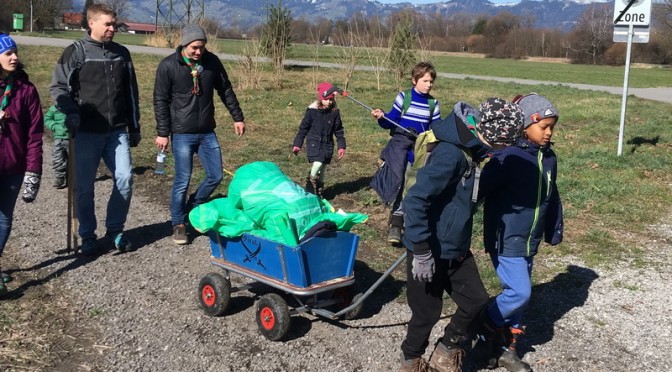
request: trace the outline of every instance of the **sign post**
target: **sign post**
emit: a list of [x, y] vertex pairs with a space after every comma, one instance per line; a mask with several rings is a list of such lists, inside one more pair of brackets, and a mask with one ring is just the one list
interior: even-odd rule
[[618, 144], [617, 155], [621, 156], [622, 152], [628, 89], [628, 84], [632, 45], [633, 41], [639, 43], [647, 43], [649, 39], [652, 0], [615, 0], [614, 5], [614, 25], [613, 42], [627, 42], [623, 93], [621, 109]]

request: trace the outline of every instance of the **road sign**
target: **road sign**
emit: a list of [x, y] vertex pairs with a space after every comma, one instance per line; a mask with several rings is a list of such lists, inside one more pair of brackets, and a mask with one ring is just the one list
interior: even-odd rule
[[614, 0], [614, 25], [622, 25], [649, 26], [651, 17], [652, 0]]
[[[632, 43], [649, 43], [650, 26], [633, 26], [633, 36]], [[614, 25], [613, 38], [613, 42], [628, 42], [628, 37], [629, 25]]]

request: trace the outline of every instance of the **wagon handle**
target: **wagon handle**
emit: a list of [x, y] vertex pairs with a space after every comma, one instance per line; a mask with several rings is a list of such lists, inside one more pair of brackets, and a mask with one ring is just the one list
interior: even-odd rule
[[354, 303], [347, 307], [335, 313], [330, 317], [333, 319], [337, 319], [342, 315], [359, 306], [374, 290], [378, 288], [383, 281], [407, 258], [408, 251], [404, 248], [404, 253], [398, 258], [392, 266], [388, 268], [374, 284]]

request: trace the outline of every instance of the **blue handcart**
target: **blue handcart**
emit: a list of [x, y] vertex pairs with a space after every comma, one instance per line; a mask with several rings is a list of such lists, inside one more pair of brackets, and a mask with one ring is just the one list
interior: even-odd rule
[[[282, 339], [289, 330], [292, 315], [305, 312], [331, 319], [355, 319], [363, 309], [363, 302], [391, 273], [406, 257], [406, 250], [386, 272], [364, 293], [360, 292], [355, 284], [354, 267], [359, 238], [356, 234], [340, 231], [332, 232], [313, 237], [296, 246], [288, 246], [249, 234], [234, 238], [226, 238], [211, 230], [209, 234], [211, 245], [211, 264], [224, 269], [224, 275], [213, 272], [206, 275], [200, 281], [198, 293], [200, 305], [206, 314], [213, 316], [223, 315], [227, 309], [232, 293], [249, 289], [258, 284], [267, 285], [293, 296], [298, 306], [290, 307], [285, 299], [277, 293], [268, 293], [261, 296], [256, 303], [256, 322], [262, 335], [273, 341]], [[231, 288], [230, 272], [252, 279], [253, 283]]]

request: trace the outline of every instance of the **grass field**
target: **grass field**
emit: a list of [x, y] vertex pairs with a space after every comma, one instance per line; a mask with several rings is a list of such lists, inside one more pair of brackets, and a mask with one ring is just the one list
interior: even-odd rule
[[[616, 152], [620, 112], [620, 96], [556, 86], [526, 86], [485, 81], [439, 79], [432, 93], [440, 100], [442, 116], [449, 114], [453, 102], [464, 101], [475, 105], [491, 96], [510, 98], [519, 93], [535, 91], [550, 98], [560, 110], [560, 119], [554, 139], [559, 161], [558, 185], [565, 209], [565, 241], [557, 247], [543, 246], [535, 262], [534, 283], [542, 283], [566, 270], [566, 265], [561, 264], [563, 255], [577, 257], [590, 268], [600, 267], [607, 270], [628, 265], [647, 266], [641, 255], [643, 238], [650, 233], [646, 226], [656, 223], [669, 214], [672, 154], [672, 106], [634, 98], [628, 99], [624, 155], [617, 158]], [[302, 183], [309, 168], [303, 151], [296, 157], [291, 154], [290, 145], [307, 105], [314, 99], [314, 86], [320, 81], [342, 82], [344, 76], [340, 70], [291, 68], [283, 72], [282, 90], [275, 88], [272, 71], [265, 69], [260, 89], [236, 91], [246, 118], [248, 132], [242, 139], [234, 136], [231, 118], [221, 103], [217, 103], [217, 133], [222, 145], [225, 168], [230, 171], [252, 161], [274, 161], [290, 178]], [[367, 185], [374, 171], [377, 157], [388, 138], [387, 132], [379, 128], [366, 110], [341, 96], [337, 100], [342, 113], [348, 144], [346, 157], [328, 167], [325, 194], [336, 207], [349, 211], [366, 213], [371, 217], [366, 224], [356, 226], [355, 231], [361, 238], [359, 260], [380, 274], [400, 253], [399, 249], [389, 247], [384, 241], [387, 212], [376, 194]], [[69, 306], [57, 289], [50, 285], [39, 289], [29, 300], [0, 302], [0, 331], [17, 336], [0, 343], [0, 363], [28, 369], [45, 369], [61, 355], [52, 343], [61, 336], [53, 325], [67, 322]], [[134, 189], [142, 195], [151, 196], [165, 206], [169, 195], [170, 177], [152, 174], [156, 152], [153, 142], [156, 134], [152, 105], [152, 92], [158, 56], [133, 55], [141, 92], [142, 129], [143, 141], [132, 153], [136, 176]], [[51, 103], [48, 90], [54, 64], [61, 52], [61, 48], [20, 46], [20, 55], [32, 80], [38, 86], [45, 111]], [[374, 77], [364, 72], [355, 72], [350, 85], [350, 95], [374, 107], [389, 108], [397, 92], [391, 80], [384, 80], [381, 92], [377, 90]], [[482, 250], [480, 215], [475, 218], [473, 249], [484, 281], [491, 294], [498, 293], [498, 280]], [[530, 78], [529, 71], [544, 69], [532, 63], [518, 62], [522, 67], [516, 69], [506, 61], [481, 59], [472, 64], [487, 63], [494, 74], [508, 69], [508, 73]], [[233, 62], [224, 61], [235, 86], [241, 86], [247, 78]], [[584, 71], [582, 75], [567, 74], [566, 79], [586, 83], [575, 76], [590, 76], [591, 66], [566, 66]], [[23, 308], [40, 309], [41, 317], [25, 318], [34, 313]], [[231, 177], [226, 177], [219, 191], [224, 195]], [[29, 345], [23, 344], [23, 335], [40, 335], [29, 339]], [[49, 296], [62, 300], [46, 306]], [[366, 284], [374, 278], [359, 278]], [[202, 171], [196, 170], [195, 177], [202, 177]]]
[[[531, 62], [523, 60], [511, 60], [484, 58], [481, 56], [436, 52], [430, 52], [430, 59], [435, 65], [438, 71], [443, 72], [474, 75], [506, 77], [569, 83], [578, 83], [611, 86], [623, 86], [624, 74], [624, 67], [562, 64], [549, 62]], [[672, 86], [672, 68], [632, 68], [629, 77], [629, 86], [635, 88]], [[241, 54], [242, 49], [251, 41], [239, 40], [227, 40], [220, 39], [210, 42], [219, 53]], [[343, 48], [335, 46], [321, 46], [316, 49], [320, 62], [342, 63]], [[316, 52], [315, 45], [293, 44], [290, 49], [287, 58], [308, 61], [312, 61]], [[125, 44], [146, 45], [147, 36], [122, 33], [118, 33], [114, 40]], [[82, 33], [78, 31], [52, 31], [48, 33], [34, 35], [74, 39], [80, 38]], [[359, 64], [365, 65], [373, 65], [362, 48]], [[633, 52], [633, 62], [637, 60], [636, 52]]]

